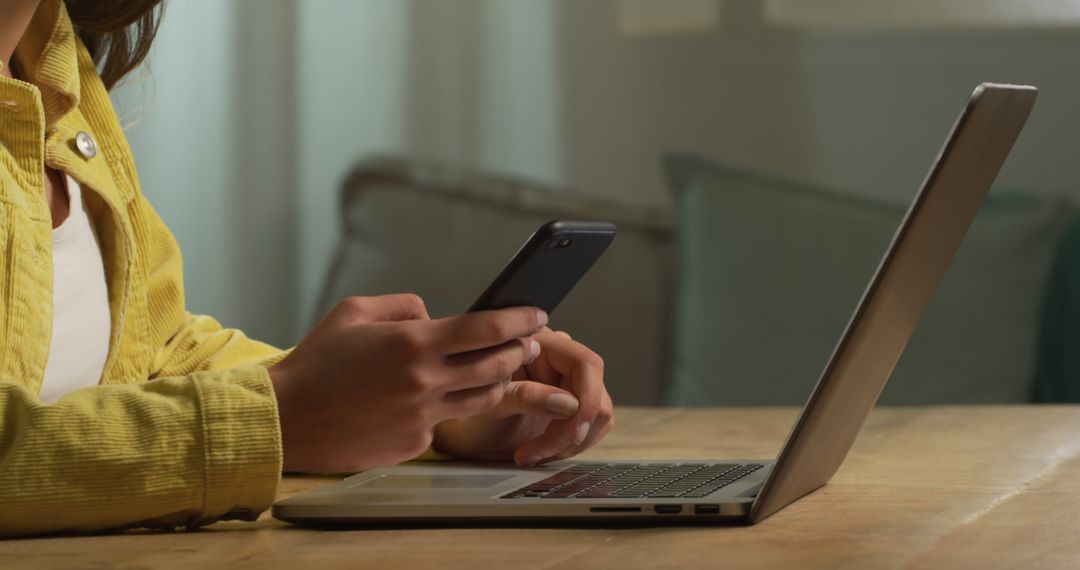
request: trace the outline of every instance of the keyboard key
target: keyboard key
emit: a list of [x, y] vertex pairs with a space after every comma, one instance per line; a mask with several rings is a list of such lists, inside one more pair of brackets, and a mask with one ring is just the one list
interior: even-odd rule
[[571, 482], [584, 476], [584, 475], [560, 473], [544, 479], [533, 484], [534, 485], [559, 485]]
[[559, 490], [551, 492], [547, 494], [540, 499], [568, 499], [581, 491], [581, 489], [559, 489]]
[[661, 492], [652, 493], [647, 496], [650, 498], [677, 498], [681, 496], [686, 491], [659, 491]]

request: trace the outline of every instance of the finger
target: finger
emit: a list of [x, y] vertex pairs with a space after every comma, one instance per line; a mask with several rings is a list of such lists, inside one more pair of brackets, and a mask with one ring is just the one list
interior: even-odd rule
[[529, 337], [528, 339], [515, 339], [498, 346], [491, 348], [453, 355], [445, 359], [443, 365], [445, 372], [444, 376], [447, 380], [443, 392], [450, 393], [456, 391], [479, 387], [510, 379], [512, 374], [526, 363], [535, 360], [541, 349], [540, 344]]
[[[549, 361], [546, 357], [542, 357], [527, 365], [525, 369], [525, 376], [531, 380], [536, 381], [555, 386], [560, 386], [563, 379], [563, 375], [551, 365]], [[545, 327], [542, 332], [534, 336], [543, 346], [551, 336], [565, 337], [565, 333], [557, 332]]]
[[542, 358], [555, 374], [562, 378], [559, 386], [571, 392], [581, 401], [581, 407], [574, 418], [592, 421], [607, 395], [603, 380], [604, 361], [594, 352], [582, 344], [557, 333], [536, 336], [542, 347]]
[[[578, 423], [574, 420], [551, 423], [547, 432], [535, 439], [525, 443], [516, 450], [514, 455], [516, 463], [523, 467], [529, 467], [548, 462], [572, 457], [586, 450], [601, 439], [611, 430], [611, 417], [601, 415], [592, 423]], [[572, 438], [568, 444], [562, 433], [568, 429], [574, 429]]]
[[434, 343], [444, 355], [452, 355], [501, 345], [516, 338], [528, 337], [541, 331], [548, 318], [546, 313], [534, 307], [515, 307], [491, 311], [480, 311], [431, 321], [425, 324], [430, 330]]
[[574, 446], [582, 446], [588, 438], [605, 403], [606, 391], [603, 384], [603, 362], [597, 355], [579, 343], [567, 340], [558, 334], [542, 338], [543, 358], [564, 377], [561, 387], [573, 393], [580, 403], [578, 411], [567, 421], [552, 422], [543, 435], [522, 445], [514, 455], [519, 463], [535, 462], [536, 457], [548, 459]]
[[539, 382], [553, 386], [560, 386], [562, 379], [562, 375], [551, 366], [543, 352], [543, 333], [532, 338], [541, 343], [541, 356], [526, 365], [523, 369], [520, 377], [527, 378], [535, 382]]
[[429, 316], [423, 301], [420, 297], [414, 294], [395, 294], [382, 296], [366, 297], [354, 296], [343, 299], [337, 307], [356, 323], [382, 322], [411, 320], [428, 320]]
[[550, 460], [556, 460], [570, 458], [591, 448], [612, 430], [615, 424], [614, 412], [610, 397], [605, 397], [606, 401], [593, 424], [585, 441], [580, 445], [573, 445], [552, 457]]
[[526, 415], [554, 419], [565, 419], [574, 415], [579, 407], [579, 402], [571, 393], [553, 386], [533, 381], [511, 381], [501, 402], [491, 413], [491, 418], [495, 420], [515, 415]]
[[497, 407], [503, 398], [510, 380], [506, 378], [501, 381], [473, 388], [451, 392], [443, 396], [440, 416], [440, 421], [453, 418], [464, 417], [485, 413]]
[[[566, 459], [570, 459], [587, 450], [591, 445], [586, 444], [582, 447], [573, 446], [561, 452], [550, 458], [543, 460], [538, 463], [544, 463]], [[590, 432], [590, 437], [595, 433], [597, 442], [609, 433], [613, 427], [613, 423], [608, 423], [601, 429], [597, 429]]]

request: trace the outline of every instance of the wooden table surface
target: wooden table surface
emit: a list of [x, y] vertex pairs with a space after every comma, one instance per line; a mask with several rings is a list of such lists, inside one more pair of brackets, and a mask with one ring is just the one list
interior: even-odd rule
[[[291, 569], [354, 568], [494, 568], [518, 570], [558, 568], [951, 568], [1080, 568], [1080, 407], [909, 407], [875, 410], [843, 467], [830, 484], [753, 527], [538, 529], [307, 530], [280, 523], [265, 515], [256, 523], [220, 523], [199, 531], [170, 533], [140, 532], [111, 535], [0, 541], [0, 568], [287, 568]], [[588, 458], [770, 458], [779, 449], [798, 410], [782, 408], [698, 409], [623, 408], [618, 411], [619, 426]], [[326, 478], [286, 477], [279, 490], [282, 497], [333, 480]]]

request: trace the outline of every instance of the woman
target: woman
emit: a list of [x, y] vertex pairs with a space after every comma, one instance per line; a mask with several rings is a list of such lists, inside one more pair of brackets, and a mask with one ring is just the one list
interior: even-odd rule
[[131, 155], [106, 92], [147, 55], [160, 16], [159, 0], [0, 0], [0, 437], [0, 535], [129, 527], [192, 527], [224, 519], [254, 520], [273, 501], [281, 470], [340, 473], [387, 465], [440, 452], [471, 458], [517, 461], [522, 467], [571, 456], [597, 443], [613, 426], [611, 401], [603, 385], [601, 360], [585, 347], [546, 327], [547, 315], [526, 307], [432, 320], [414, 295], [344, 299], [290, 352], [280, 351], [184, 310], [180, 253], [170, 233], [140, 191]]

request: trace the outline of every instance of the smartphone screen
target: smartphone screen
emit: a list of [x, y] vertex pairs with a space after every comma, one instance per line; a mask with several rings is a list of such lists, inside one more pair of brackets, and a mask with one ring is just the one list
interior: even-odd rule
[[468, 311], [491, 310], [519, 306], [534, 306], [550, 314], [588, 271], [614, 240], [617, 228], [612, 224], [603, 222], [552, 221], [543, 225], [530, 237]]

